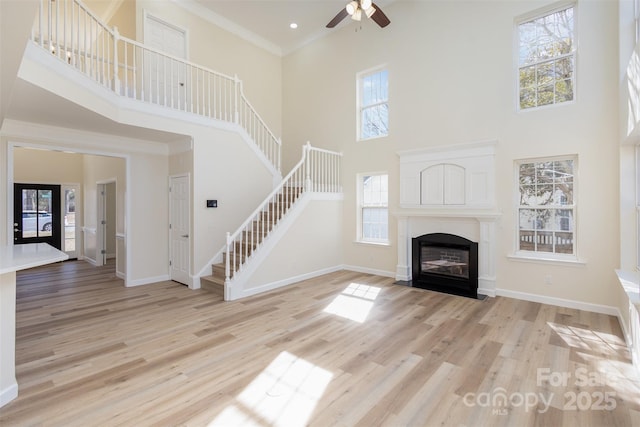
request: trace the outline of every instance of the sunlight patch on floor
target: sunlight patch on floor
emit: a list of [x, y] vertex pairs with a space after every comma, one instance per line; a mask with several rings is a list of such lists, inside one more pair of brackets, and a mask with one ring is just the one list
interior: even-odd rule
[[325, 308], [324, 312], [337, 315], [360, 323], [365, 321], [381, 289], [382, 288], [356, 283], [352, 283]]
[[306, 425], [318, 401], [333, 377], [332, 373], [292, 354], [285, 351], [279, 354], [236, 398], [238, 404], [227, 407], [209, 426], [235, 426], [239, 425], [254, 426], [302, 426]]

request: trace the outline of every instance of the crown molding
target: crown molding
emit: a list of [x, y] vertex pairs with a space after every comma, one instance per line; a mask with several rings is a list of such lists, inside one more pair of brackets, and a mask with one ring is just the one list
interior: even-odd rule
[[192, 13], [229, 32], [261, 48], [277, 56], [282, 57], [283, 53], [282, 49], [278, 46], [258, 35], [214, 12], [193, 0], [168, 0], [173, 3]]

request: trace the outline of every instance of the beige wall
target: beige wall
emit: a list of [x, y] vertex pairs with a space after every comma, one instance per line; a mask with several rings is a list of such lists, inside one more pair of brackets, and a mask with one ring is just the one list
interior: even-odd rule
[[125, 215], [125, 195], [127, 187], [126, 178], [126, 163], [124, 158], [92, 155], [84, 155], [83, 160], [84, 182], [84, 226], [92, 228], [97, 228], [97, 208], [98, 204], [97, 199], [97, 189], [98, 183], [116, 182], [116, 204], [117, 208], [116, 217], [116, 233], [124, 233]]
[[83, 160], [82, 155], [46, 150], [33, 149], [16, 147], [13, 152], [14, 165], [13, 170], [14, 182], [56, 184], [67, 184], [74, 183], [81, 184], [83, 181]]
[[[586, 1], [578, 3], [577, 97], [574, 103], [533, 111], [517, 112], [513, 38], [514, 18], [551, 3], [544, 1], [490, 1], [420, 2], [398, 1], [385, 8], [393, 23], [383, 30], [364, 20], [360, 31], [354, 32], [354, 25], [346, 25], [331, 35], [286, 57], [283, 62], [285, 141], [309, 140], [319, 146], [344, 152], [344, 244], [345, 264], [395, 273], [397, 261], [396, 222], [393, 216], [390, 220], [391, 250], [354, 243], [356, 237], [355, 178], [358, 172], [389, 171], [390, 211], [399, 209], [398, 151], [417, 148], [487, 140], [498, 140], [496, 156], [498, 205], [503, 214], [498, 227], [497, 287], [508, 291], [570, 299], [587, 303], [616, 306], [616, 285], [614, 272], [619, 260], [617, 108], [617, 4], [609, 1]], [[517, 262], [506, 257], [514, 251], [516, 228], [514, 161], [519, 159], [577, 153], [579, 159], [578, 218], [578, 253], [585, 265]], [[383, 64], [389, 69], [390, 136], [369, 142], [356, 142], [356, 73]], [[300, 148], [288, 145], [285, 162], [292, 165]], [[551, 275], [553, 285], [545, 285], [543, 278]]]

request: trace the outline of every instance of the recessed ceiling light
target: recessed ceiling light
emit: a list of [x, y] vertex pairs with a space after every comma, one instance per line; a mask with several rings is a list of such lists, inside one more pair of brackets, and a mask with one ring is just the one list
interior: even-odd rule
[[291, 24], [289, 25], [291, 29], [296, 29], [298, 28], [298, 24], [294, 22], [291, 22], [293, 23], [289, 23]]

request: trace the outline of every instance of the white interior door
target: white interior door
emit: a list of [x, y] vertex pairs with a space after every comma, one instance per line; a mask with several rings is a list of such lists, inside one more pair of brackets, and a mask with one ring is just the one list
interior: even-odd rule
[[189, 285], [190, 281], [189, 267], [190, 261], [190, 198], [189, 175], [170, 177], [170, 276], [172, 280]]
[[[145, 88], [146, 100], [159, 104], [170, 106], [174, 108], [184, 108], [187, 100], [187, 93], [186, 70], [183, 64], [168, 57], [147, 52], [144, 60], [145, 64], [144, 69], [147, 84]], [[146, 15], [144, 29], [145, 44], [177, 58], [186, 59], [186, 31], [163, 21], [150, 15]]]

